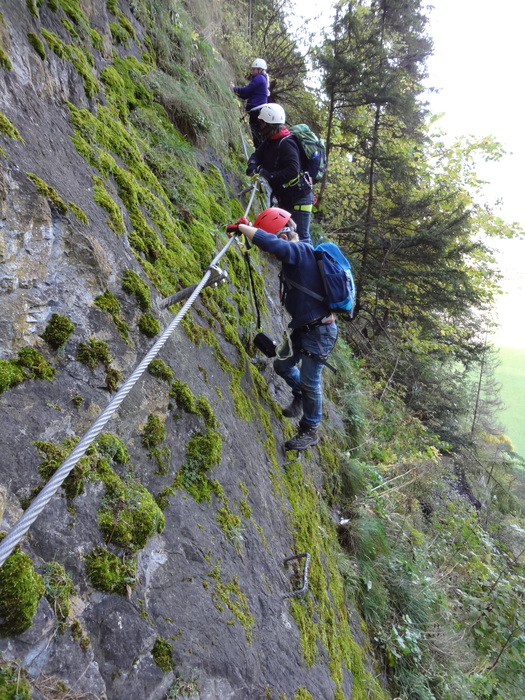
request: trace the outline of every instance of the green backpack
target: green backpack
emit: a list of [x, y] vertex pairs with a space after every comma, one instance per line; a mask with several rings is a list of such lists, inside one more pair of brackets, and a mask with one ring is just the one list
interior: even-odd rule
[[326, 147], [323, 139], [317, 137], [315, 133], [309, 128], [307, 124], [299, 124], [294, 126], [290, 127], [290, 131], [299, 147], [301, 152], [303, 169], [308, 172], [314, 182], [319, 182], [322, 178], [327, 166]]

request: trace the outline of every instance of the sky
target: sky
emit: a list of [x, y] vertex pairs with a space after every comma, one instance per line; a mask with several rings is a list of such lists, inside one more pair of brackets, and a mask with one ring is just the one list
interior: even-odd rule
[[[452, 142], [460, 136], [494, 136], [508, 152], [499, 162], [479, 165], [478, 174], [488, 183], [485, 188], [485, 201], [508, 223], [518, 222], [525, 231], [525, 178], [521, 172], [525, 167], [525, 129], [523, 125], [525, 51], [522, 47], [525, 4], [522, 0], [500, 0], [496, 3], [485, 0], [434, 0], [427, 14], [429, 18], [428, 31], [434, 42], [434, 54], [427, 62], [429, 76], [426, 84], [438, 90], [427, 94], [431, 112], [443, 115], [438, 124]], [[503, 285], [506, 292], [498, 298], [496, 313], [500, 327], [494, 338], [495, 345], [525, 349], [525, 324], [522, 320], [525, 291], [525, 240], [498, 240], [494, 245], [498, 250], [497, 258], [505, 279]], [[306, 18], [321, 15], [323, 20], [314, 23], [318, 26], [329, 19], [330, 2], [315, 0], [292, 0], [298, 15]]]

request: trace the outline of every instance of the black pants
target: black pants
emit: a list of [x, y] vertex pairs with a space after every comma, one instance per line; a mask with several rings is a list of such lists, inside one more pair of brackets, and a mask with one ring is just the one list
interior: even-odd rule
[[264, 139], [262, 136], [260, 129], [260, 122], [259, 118], [260, 108], [249, 112], [249, 123], [251, 131], [254, 149], [257, 149]]

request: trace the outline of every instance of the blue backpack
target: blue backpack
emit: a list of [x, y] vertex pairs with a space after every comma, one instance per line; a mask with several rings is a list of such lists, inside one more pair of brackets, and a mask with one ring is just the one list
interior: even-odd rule
[[355, 284], [350, 263], [335, 243], [326, 241], [320, 243], [315, 247], [314, 252], [324, 285], [329, 308], [337, 312], [348, 312], [352, 317], [355, 300]]
[[320, 243], [313, 249], [325, 290], [324, 298], [312, 291], [287, 278], [284, 279], [285, 283], [295, 287], [301, 291], [321, 301], [325, 301], [330, 309], [336, 312], [347, 312], [352, 318], [355, 299], [355, 285], [350, 264], [337, 245], [332, 242], [325, 241]]

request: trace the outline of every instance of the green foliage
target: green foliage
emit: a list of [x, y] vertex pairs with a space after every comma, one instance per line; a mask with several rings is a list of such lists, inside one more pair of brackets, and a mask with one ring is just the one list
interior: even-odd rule
[[1, 393], [25, 380], [35, 379], [52, 381], [56, 372], [54, 368], [50, 366], [42, 355], [35, 348], [27, 347], [20, 350], [16, 359], [8, 360], [0, 360], [0, 393]]
[[150, 448], [155, 446], [166, 438], [166, 429], [165, 425], [158, 416], [151, 414], [148, 417], [146, 424], [142, 432], [142, 441], [143, 445]]
[[20, 141], [24, 143], [23, 139], [16, 128], [12, 123], [7, 117], [7, 116], [0, 111], [0, 132], [12, 140], [16, 140]]
[[[44, 595], [44, 584], [41, 576], [35, 572], [30, 558], [17, 546], [0, 568], [0, 637], [17, 636], [30, 627], [41, 597]], [[5, 537], [5, 533], [0, 533], [0, 541]]]
[[121, 315], [121, 307], [120, 303], [115, 295], [107, 289], [102, 295], [97, 296], [94, 300], [94, 305], [110, 314], [121, 336], [127, 340], [129, 333], [129, 328], [127, 324], [123, 319]]
[[22, 670], [15, 665], [9, 662], [0, 662], [0, 698], [7, 700], [30, 700], [31, 696], [31, 689]]
[[59, 622], [63, 624], [67, 620], [70, 609], [70, 596], [74, 594], [75, 590], [71, 577], [59, 562], [53, 561], [45, 565], [42, 575], [45, 591], [45, 596], [52, 608]]
[[138, 274], [134, 271], [129, 269], [124, 272], [122, 279], [122, 287], [125, 292], [134, 297], [138, 305], [143, 311], [147, 311], [151, 305], [150, 290], [146, 283], [142, 281]]
[[205, 433], [195, 432], [190, 438], [186, 446], [186, 461], [177, 473], [174, 484], [174, 488], [185, 488], [197, 502], [211, 501], [211, 493], [216, 491], [216, 485], [207, 477], [207, 472], [220, 463], [222, 456], [222, 435], [215, 430], [209, 430]]
[[43, 61], [46, 59], [46, 54], [44, 45], [40, 38], [36, 34], [32, 33], [28, 33], [28, 40], [31, 45], [35, 50]]
[[152, 649], [152, 656], [157, 666], [166, 673], [172, 671], [174, 666], [173, 657], [173, 646], [165, 639], [161, 638], [157, 638]]
[[85, 556], [86, 566], [86, 572], [92, 586], [98, 590], [109, 593], [117, 593], [124, 596], [128, 594], [128, 590], [133, 590], [136, 583], [136, 560], [125, 557], [121, 558], [100, 547]]
[[76, 360], [84, 364], [92, 370], [100, 363], [105, 367], [106, 375], [106, 384], [108, 391], [112, 392], [116, 391], [118, 383], [122, 377], [122, 373], [111, 366], [112, 360], [107, 343], [91, 337], [88, 342], [81, 342], [77, 350]]
[[149, 314], [142, 314], [138, 322], [138, 326], [140, 331], [145, 335], [150, 338], [152, 338], [159, 334], [161, 330], [161, 326], [159, 321]]
[[41, 336], [53, 349], [57, 350], [65, 344], [75, 329], [75, 324], [66, 317], [55, 312], [51, 317], [47, 324], [45, 329]]
[[148, 367], [148, 372], [154, 377], [162, 381], [169, 383], [173, 382], [174, 376], [173, 370], [161, 359], [155, 359], [151, 361]]
[[68, 210], [67, 206], [54, 189], [33, 173], [26, 173], [27, 177], [34, 183], [38, 191], [42, 196], [47, 198], [51, 207], [57, 212], [62, 215], [67, 214]]
[[162, 532], [165, 525], [165, 519], [155, 501], [146, 488], [134, 480], [130, 475], [125, 480], [121, 479], [105, 465], [99, 462], [98, 473], [106, 487], [106, 492], [97, 516], [97, 520], [108, 544], [112, 543], [133, 552], [144, 547], [151, 536], [156, 532]]

